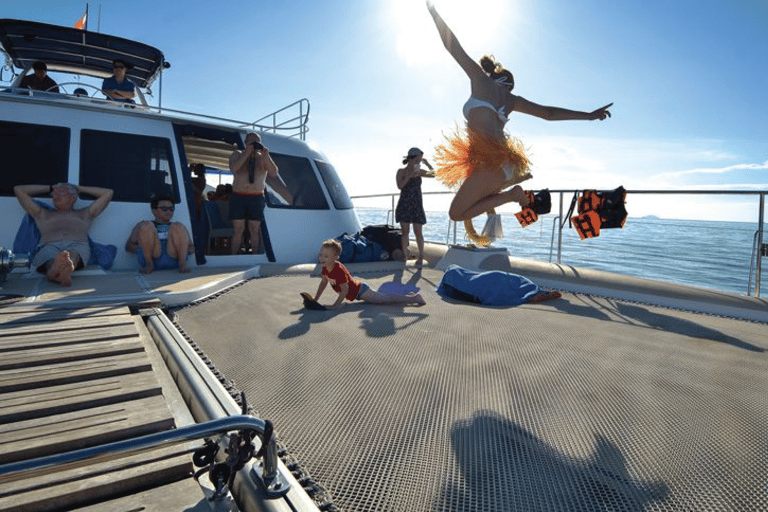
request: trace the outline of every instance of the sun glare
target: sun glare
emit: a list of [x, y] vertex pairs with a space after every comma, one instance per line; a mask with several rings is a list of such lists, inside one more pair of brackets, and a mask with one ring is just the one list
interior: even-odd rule
[[[503, 40], [504, 25], [509, 23], [511, 10], [508, 1], [500, 0], [474, 0], [470, 3], [465, 0], [434, 0], [433, 3], [468, 53], [478, 57], [484, 53], [493, 53], [493, 43]], [[389, 0], [386, 8], [390, 22], [396, 27], [396, 46], [398, 54], [410, 68], [436, 62], [444, 50], [424, 2], [411, 0]]]

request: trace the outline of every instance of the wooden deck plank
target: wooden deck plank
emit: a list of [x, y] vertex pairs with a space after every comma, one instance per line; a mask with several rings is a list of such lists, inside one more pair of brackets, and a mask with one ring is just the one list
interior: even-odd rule
[[82, 319], [93, 319], [130, 314], [129, 308], [123, 305], [117, 307], [113, 305], [90, 307], [83, 307], [60, 305], [54, 308], [42, 305], [40, 306], [17, 306], [0, 308], [0, 326], [4, 327], [17, 324], [34, 323], [55, 323], [67, 320]]
[[80, 382], [38, 389], [33, 389], [0, 394], [0, 424], [21, 421], [93, 407], [100, 406], [162, 394], [162, 390], [153, 371], [143, 373], [111, 377], [85, 382]]
[[107, 357], [131, 354], [144, 353], [144, 347], [137, 335], [133, 338], [102, 341], [94, 341], [90, 343], [72, 346], [56, 347], [45, 349], [35, 349], [6, 353], [0, 360], [0, 371], [21, 368], [30, 368], [66, 362], [88, 360], [95, 360]]
[[112, 376], [133, 374], [153, 370], [146, 353], [136, 353], [134, 354], [105, 357], [91, 360], [63, 362], [30, 368], [19, 368], [11, 369], [0, 372], [0, 393], [41, 388], [79, 382], [85, 382]]
[[119, 337], [137, 336], [135, 325], [129, 319], [126, 323], [103, 325], [62, 330], [41, 330], [30, 332], [9, 332], [11, 328], [0, 333], [0, 353], [28, 348], [49, 346], [79, 342], [85, 343], [94, 339], [105, 339]]
[[72, 512], [136, 511], [147, 512], [166, 512], [173, 511], [196, 512], [211, 512], [213, 508], [209, 504], [200, 486], [191, 477], [183, 480], [124, 497], [73, 510]]
[[12, 339], [23, 336], [27, 336], [31, 337], [44, 335], [53, 336], [64, 335], [70, 332], [77, 332], [98, 329], [117, 328], [121, 326], [131, 326], [132, 320], [129, 315], [97, 318], [79, 319], [56, 323], [34, 323], [16, 324], [12, 326], [0, 326], [0, 343], [10, 343]]
[[174, 421], [162, 395], [121, 403], [52, 415], [43, 419], [37, 418], [0, 426], [0, 464], [29, 459], [117, 441], [123, 439], [140, 436], [174, 427]]
[[[33, 479], [0, 483], [0, 510], [12, 512], [67, 510], [84, 506], [90, 511], [166, 510], [185, 510], [189, 505], [179, 506], [188, 502], [192, 506], [201, 500], [202, 492], [197, 484], [190, 478], [192, 471], [191, 456], [185, 453], [185, 446], [167, 448], [153, 452], [108, 462], [104, 462], [59, 472]], [[156, 504], [157, 494], [167, 497], [163, 502], [168, 508], [144, 508], [140, 506], [125, 506], [126, 503], [140, 503], [146, 499]], [[121, 497], [133, 493], [143, 493], [133, 497]], [[105, 504], [100, 502], [113, 499]]]

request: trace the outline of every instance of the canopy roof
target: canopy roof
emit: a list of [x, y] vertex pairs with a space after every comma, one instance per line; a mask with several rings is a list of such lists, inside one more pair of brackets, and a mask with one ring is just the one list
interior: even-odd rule
[[24, 69], [39, 60], [45, 62], [49, 70], [71, 72], [100, 77], [106, 77], [112, 75], [112, 60], [123, 59], [133, 68], [126, 71], [127, 75], [138, 87], [145, 88], [149, 86], [163, 67], [169, 67], [161, 51], [148, 45], [117, 37], [73, 28], [34, 22], [6, 19], [0, 19], [0, 48], [12, 61], [15, 67]]

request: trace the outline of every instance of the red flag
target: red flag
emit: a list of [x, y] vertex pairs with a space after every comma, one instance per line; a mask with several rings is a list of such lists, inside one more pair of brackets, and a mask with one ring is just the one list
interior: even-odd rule
[[86, 11], [84, 14], [74, 25], [75, 29], [85, 30], [87, 26], [88, 9], [86, 7]]

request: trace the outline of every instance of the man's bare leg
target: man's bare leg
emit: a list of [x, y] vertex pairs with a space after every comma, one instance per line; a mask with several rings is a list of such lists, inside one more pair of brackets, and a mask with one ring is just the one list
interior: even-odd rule
[[48, 269], [47, 276], [50, 281], [67, 286], [71, 286], [71, 275], [75, 268], [75, 264], [72, 259], [69, 252], [65, 250], [60, 252], [54, 259]]
[[188, 273], [190, 270], [187, 265], [187, 257], [190, 240], [186, 230], [183, 225], [177, 223], [173, 223], [170, 228], [167, 248], [168, 254], [171, 258], [178, 259], [179, 263], [178, 273]]
[[245, 219], [237, 219], [232, 221], [233, 229], [233, 233], [231, 249], [231, 254], [235, 255], [239, 253], [240, 247], [242, 245], [243, 237], [246, 221]]

